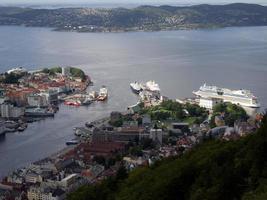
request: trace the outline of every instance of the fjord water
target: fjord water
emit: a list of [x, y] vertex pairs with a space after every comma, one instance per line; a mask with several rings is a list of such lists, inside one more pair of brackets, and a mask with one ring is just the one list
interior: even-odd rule
[[171, 98], [180, 98], [192, 96], [192, 91], [197, 89], [204, 83], [236, 89], [244, 88], [252, 90], [259, 99], [263, 107], [267, 108], [267, 27], [255, 27], [231, 28], [208, 30], [176, 31], [148, 32], [116, 33], [89, 33], [55, 32], [45, 28], [0, 27], [0, 70], [3, 72], [15, 66], [22, 66], [28, 69], [34, 69], [59, 65], [64, 66], [68, 65], [82, 67], [92, 78], [95, 85], [88, 90], [97, 89], [102, 85], [108, 86], [110, 95], [107, 103], [94, 103], [88, 107], [72, 108], [61, 105], [60, 110], [54, 118], [31, 124], [25, 132], [19, 133], [8, 133], [4, 139], [0, 140], [0, 177], [18, 167], [23, 166], [57, 151], [65, 146], [65, 141], [73, 138], [73, 127], [80, 126], [89, 121], [100, 118], [115, 110], [124, 111], [128, 105], [135, 104], [138, 98], [129, 90], [129, 83], [136, 80], [143, 81], [153, 79], [159, 83], [163, 94]]

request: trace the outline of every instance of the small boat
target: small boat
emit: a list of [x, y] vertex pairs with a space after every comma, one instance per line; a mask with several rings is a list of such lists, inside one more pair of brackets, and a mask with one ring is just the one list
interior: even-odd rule
[[80, 142], [77, 140], [73, 139], [71, 140], [66, 142], [66, 145], [76, 145]]
[[92, 91], [89, 93], [89, 97], [94, 100], [98, 97], [98, 93], [96, 91]]
[[73, 106], [81, 106], [81, 102], [77, 100], [67, 100], [63, 103], [66, 105]]
[[103, 85], [101, 89], [100, 87], [99, 96], [97, 98], [98, 101], [105, 101], [107, 99], [108, 95], [108, 91], [106, 87], [104, 86]]
[[82, 105], [90, 105], [92, 103], [92, 99], [90, 97], [86, 97], [84, 101], [83, 100]]
[[20, 128], [19, 126], [17, 130], [20, 132], [24, 131], [27, 127], [25, 126], [20, 126]]
[[82, 131], [80, 129], [76, 129], [74, 133], [74, 135], [80, 137], [82, 135]]
[[87, 128], [93, 128], [94, 126], [94, 124], [90, 122], [86, 122], [85, 125]]

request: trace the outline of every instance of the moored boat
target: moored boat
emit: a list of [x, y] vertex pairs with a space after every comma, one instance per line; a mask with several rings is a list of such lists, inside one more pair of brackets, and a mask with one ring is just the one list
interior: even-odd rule
[[143, 89], [142, 84], [136, 81], [134, 83], [130, 83], [130, 87], [134, 93], [139, 94]]
[[67, 100], [63, 103], [66, 105], [73, 106], [81, 106], [81, 102], [77, 100]]
[[77, 140], [73, 139], [71, 140], [66, 142], [66, 145], [76, 145], [80, 142]]
[[242, 89], [238, 90], [233, 90], [225, 88], [220, 88], [216, 86], [209, 86], [205, 84], [204, 85], [200, 87], [198, 91], [193, 91], [193, 94], [200, 98], [211, 99], [219, 99], [223, 101], [224, 102], [228, 102], [242, 106], [247, 107], [255, 108], [259, 108], [260, 107], [260, 103], [258, 101], [257, 97], [253, 95], [253, 93], [249, 90]]
[[26, 109], [25, 114], [25, 116], [30, 117], [52, 117], [54, 116], [54, 112], [50, 111], [46, 110], [48, 109], [37, 107], [39, 108], [30, 109]]
[[99, 94], [97, 98], [98, 101], [105, 101], [108, 97], [108, 91], [106, 87], [104, 86], [103, 85], [100, 89]]

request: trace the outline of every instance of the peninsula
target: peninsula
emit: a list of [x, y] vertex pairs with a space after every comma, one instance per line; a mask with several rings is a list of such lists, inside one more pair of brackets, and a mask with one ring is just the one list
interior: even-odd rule
[[38, 121], [46, 117], [53, 117], [58, 109], [58, 105], [62, 100], [62, 98], [67, 96], [67, 95], [83, 93], [91, 82], [90, 77], [85, 74], [81, 69], [72, 67], [61, 67], [47, 68], [34, 71], [28, 71], [22, 67], [18, 67], [7, 71], [7, 72], [0, 74], [0, 136], [8, 132], [24, 131], [27, 127], [27, 123]]
[[0, 7], [0, 25], [20, 25], [34, 27], [50, 27], [58, 31], [96, 32], [114, 32], [137, 31], [149, 31], [170, 30], [189, 29], [210, 28], [252, 26], [267, 26], [267, 6], [252, 4], [234, 3], [236, 4], [220, 5], [205, 5], [207, 4], [184, 7], [166, 6], [140, 6], [132, 9], [120, 8], [112, 8], [108, 9], [98, 8], [71, 8], [49, 9], [39, 9], [12, 7]]

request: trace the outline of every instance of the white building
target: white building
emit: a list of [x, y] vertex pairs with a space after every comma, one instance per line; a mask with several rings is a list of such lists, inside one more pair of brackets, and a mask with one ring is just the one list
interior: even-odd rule
[[73, 184], [78, 176], [77, 174], [72, 174], [68, 176], [61, 180], [61, 186], [66, 188]]
[[62, 75], [65, 76], [70, 76], [71, 75], [70, 71], [70, 67], [62, 67]]
[[25, 111], [25, 109], [21, 107], [14, 107], [13, 105], [9, 104], [2, 104], [0, 105], [1, 117], [6, 118], [18, 118], [24, 115]]
[[27, 193], [28, 200], [62, 200], [66, 198], [66, 194], [63, 190], [59, 189], [46, 188], [40, 187], [30, 187]]
[[43, 96], [45, 100], [45, 103], [48, 104], [57, 103], [58, 99], [58, 94], [57, 90], [54, 90], [50, 89], [46, 91], [40, 93], [40, 96]]
[[46, 97], [39, 94], [31, 94], [33, 95], [29, 95], [27, 98], [28, 104], [30, 106], [38, 107], [42, 106], [46, 106], [48, 105], [46, 99]]
[[199, 105], [201, 107], [212, 110], [214, 107], [216, 105], [220, 103], [223, 103], [223, 100], [222, 99], [214, 98], [200, 98]]
[[39, 181], [39, 183], [43, 181], [42, 177], [40, 177], [42, 176], [36, 173], [32, 172], [33, 173], [27, 173], [27, 175], [25, 177], [25, 182], [28, 183], [38, 183]]
[[154, 141], [159, 143], [162, 144], [162, 139], [163, 133], [162, 129], [151, 129], [150, 132], [150, 138]]

